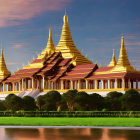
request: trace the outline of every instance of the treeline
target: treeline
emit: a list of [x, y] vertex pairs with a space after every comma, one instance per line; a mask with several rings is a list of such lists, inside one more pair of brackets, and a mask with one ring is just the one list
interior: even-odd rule
[[4, 101], [0, 101], [0, 110], [3, 111], [7, 110], [16, 111], [20, 110], [29, 111], [37, 111], [35, 110], [44, 111], [140, 111], [140, 93], [133, 89], [126, 91], [124, 95], [120, 92], [109, 92], [106, 97], [102, 97], [102, 96], [96, 93], [88, 94], [85, 92], [79, 92], [76, 90], [70, 90], [65, 93], [61, 94], [57, 91], [51, 91], [47, 93], [44, 95], [39, 96], [35, 102], [35, 99], [29, 96], [26, 96], [22, 98], [19, 97], [14, 94], [9, 94]]

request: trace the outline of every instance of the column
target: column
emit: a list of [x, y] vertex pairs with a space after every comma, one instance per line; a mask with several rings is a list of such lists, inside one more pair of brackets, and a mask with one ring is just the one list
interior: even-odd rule
[[130, 77], [128, 80], [128, 88], [130, 89], [131, 88], [130, 85]]
[[110, 89], [110, 78], [108, 81], [108, 89]]
[[71, 79], [70, 84], [70, 89], [73, 89], [73, 81]]
[[98, 89], [98, 80], [95, 80], [95, 89]]
[[118, 88], [118, 81], [119, 80], [115, 79], [115, 88]]
[[90, 81], [86, 80], [86, 89], [90, 88], [89, 87], [89, 85], [88, 87], [89, 82]]
[[5, 83], [3, 83], [3, 92], [5, 92]]
[[43, 75], [42, 85], [43, 83], [43, 89], [45, 89], [45, 77]]
[[122, 88], [125, 88], [125, 79], [122, 79]]
[[22, 79], [22, 91], [24, 88], [24, 79]]
[[78, 80], [78, 88], [79, 90], [81, 86], [80, 85], [80, 80]]
[[104, 89], [104, 80], [101, 80], [101, 85], [102, 83], [101, 89]]
[[61, 80], [61, 90], [65, 89], [64, 88], [64, 80]]
[[13, 81], [12, 85], [13, 83], [13, 91], [15, 91], [15, 83]]
[[136, 89], [138, 89], [138, 80], [136, 80]]

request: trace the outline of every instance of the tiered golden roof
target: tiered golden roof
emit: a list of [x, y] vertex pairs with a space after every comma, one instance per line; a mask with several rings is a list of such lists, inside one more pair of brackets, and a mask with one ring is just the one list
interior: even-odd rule
[[6, 66], [4, 57], [3, 53], [3, 49], [1, 49], [1, 53], [0, 62], [0, 79], [5, 78], [10, 75], [11, 75], [10, 71], [8, 70]]
[[113, 51], [112, 60], [108, 66], [115, 66], [116, 64], [115, 52], [114, 48]]
[[68, 17], [66, 13], [66, 11], [63, 19], [64, 25], [63, 23], [62, 31], [61, 35], [60, 40], [56, 48], [56, 52], [61, 52], [63, 57], [66, 58], [73, 58], [73, 62], [71, 62], [75, 65], [84, 64], [89, 64], [93, 63], [86, 58], [86, 57], [81, 54], [75, 46], [74, 42], [73, 42], [69, 26], [68, 21]]
[[54, 44], [52, 38], [51, 28], [50, 26], [49, 35], [49, 36], [46, 48], [44, 49], [46, 50], [43, 50], [40, 56], [37, 57], [40, 59], [42, 59], [49, 56], [54, 53], [55, 49]]
[[112, 72], [134, 72], [135, 71], [133, 67], [131, 66], [129, 61], [128, 58], [127, 53], [125, 47], [124, 41], [124, 37], [122, 35], [121, 42], [121, 47], [119, 57], [116, 65], [113, 69]]

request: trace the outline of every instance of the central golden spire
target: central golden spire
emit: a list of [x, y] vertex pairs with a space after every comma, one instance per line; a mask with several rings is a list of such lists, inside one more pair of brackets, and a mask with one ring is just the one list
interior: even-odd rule
[[125, 47], [124, 41], [124, 37], [122, 35], [121, 42], [121, 47], [119, 57], [117, 63], [115, 67], [112, 71], [115, 72], [131, 72], [135, 71], [133, 67], [131, 66], [129, 61], [128, 58], [127, 53]]
[[0, 62], [0, 78], [5, 78], [11, 74], [8, 70], [6, 66], [3, 53], [3, 49], [1, 49], [1, 53]]
[[115, 52], [114, 48], [113, 51], [112, 60], [108, 66], [115, 66], [116, 64]]
[[60, 40], [56, 48], [56, 52], [61, 52], [63, 57], [66, 58], [73, 58], [73, 61], [72, 61], [74, 65], [85, 64], [93, 63], [86, 58], [86, 57], [81, 54], [75, 46], [74, 42], [73, 42], [69, 26], [68, 21], [68, 17], [66, 12], [65, 10], [65, 14], [63, 18], [64, 25], [63, 23], [62, 31], [61, 35]]

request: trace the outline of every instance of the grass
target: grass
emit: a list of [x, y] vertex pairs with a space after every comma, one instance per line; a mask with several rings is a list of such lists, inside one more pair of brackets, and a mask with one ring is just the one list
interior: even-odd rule
[[44, 117], [0, 117], [0, 125], [21, 125], [26, 126], [24, 125], [33, 126], [121, 126], [136, 127], [140, 126], [140, 118], [107, 118], [69, 118], [53, 117], [45, 118], [47, 117], [42, 118]]

